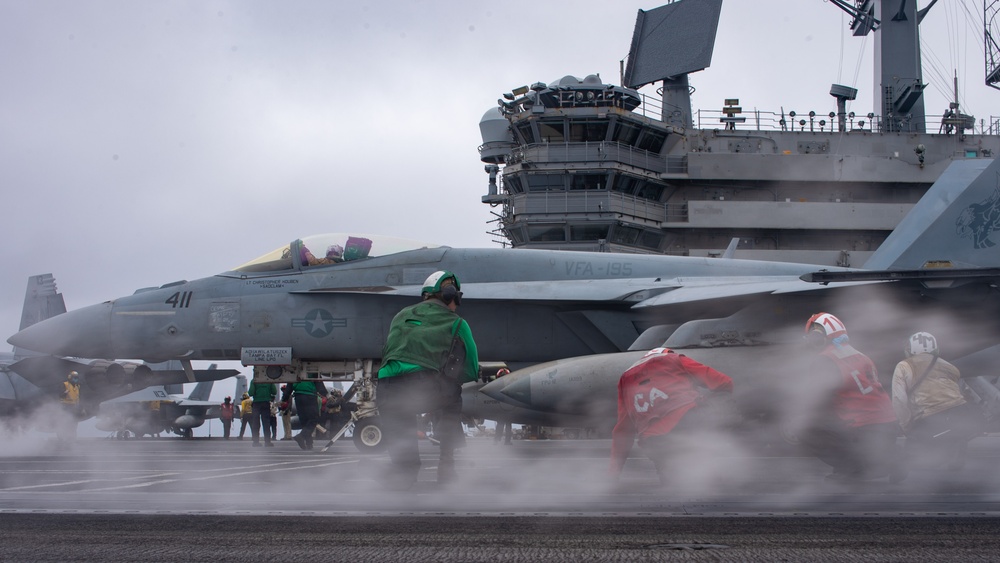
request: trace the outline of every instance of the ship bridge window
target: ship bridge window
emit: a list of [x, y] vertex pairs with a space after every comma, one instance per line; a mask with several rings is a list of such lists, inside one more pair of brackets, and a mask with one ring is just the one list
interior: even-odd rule
[[638, 242], [639, 246], [650, 249], [659, 250], [664, 238], [664, 234], [651, 231], [646, 231], [644, 230], [639, 237]]
[[654, 153], [658, 153], [662, 150], [666, 137], [665, 133], [658, 131], [648, 129], [644, 131], [636, 145], [640, 149], [646, 150]]
[[659, 201], [662, 195], [663, 190], [663, 186], [648, 182], [643, 182], [636, 194], [637, 197], [655, 201]]
[[616, 123], [612, 136], [612, 140], [623, 144], [634, 145], [639, 136], [641, 130], [638, 125], [620, 121]]
[[533, 130], [530, 121], [523, 121], [515, 127], [522, 144], [532, 144], [537, 142], [535, 138]]
[[503, 176], [503, 183], [504, 187], [508, 193], [522, 193], [524, 190], [522, 185], [521, 178], [515, 175], [509, 176]]
[[574, 174], [570, 175], [570, 190], [599, 190], [607, 187], [607, 174]]
[[512, 227], [505, 230], [506, 233], [509, 237], [513, 245], [523, 245], [526, 241], [525, 236], [522, 228], [518, 227]]
[[569, 127], [570, 134], [568, 139], [572, 142], [597, 142], [604, 141], [607, 135], [608, 125], [607, 121], [586, 121], [584, 122], [570, 122]]
[[527, 227], [527, 232], [529, 240], [533, 242], [566, 242], [566, 237], [564, 225], [536, 225]]
[[610, 225], [591, 225], [570, 225], [570, 237], [571, 241], [594, 241], [608, 238], [608, 234], [610, 229]]
[[612, 190], [628, 194], [634, 194], [637, 186], [641, 181], [637, 178], [621, 174], [618, 174], [615, 178]]
[[532, 174], [527, 177], [528, 191], [542, 191], [565, 190], [565, 176], [562, 174]]
[[612, 232], [611, 241], [614, 243], [628, 245], [634, 245], [640, 233], [640, 229], [623, 225], [617, 225]]
[[557, 121], [539, 121], [538, 124], [539, 137], [544, 142], [562, 142], [565, 140], [564, 123], [561, 119]]

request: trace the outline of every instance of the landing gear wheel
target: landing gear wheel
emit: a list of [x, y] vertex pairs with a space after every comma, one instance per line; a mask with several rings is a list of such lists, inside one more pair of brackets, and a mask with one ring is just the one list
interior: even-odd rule
[[380, 424], [380, 420], [376, 417], [369, 417], [357, 421], [354, 428], [353, 437], [355, 445], [361, 453], [379, 453], [385, 449], [385, 444], [384, 435]]

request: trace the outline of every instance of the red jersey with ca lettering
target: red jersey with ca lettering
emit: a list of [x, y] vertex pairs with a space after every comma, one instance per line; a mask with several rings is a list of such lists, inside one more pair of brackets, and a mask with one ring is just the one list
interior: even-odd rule
[[897, 421], [892, 407], [891, 399], [878, 380], [876, 367], [869, 358], [845, 342], [839, 345], [830, 344], [821, 352], [821, 356], [830, 359], [839, 372], [840, 383], [833, 401], [833, 407], [836, 415], [850, 427], [856, 427]]
[[696, 406], [699, 395], [698, 387], [729, 392], [733, 387], [732, 379], [724, 374], [685, 356], [670, 352], [647, 355], [624, 373], [618, 382], [618, 420], [612, 434], [612, 472], [619, 473], [637, 436], [641, 447], [644, 438], [667, 434], [673, 429], [687, 412]]

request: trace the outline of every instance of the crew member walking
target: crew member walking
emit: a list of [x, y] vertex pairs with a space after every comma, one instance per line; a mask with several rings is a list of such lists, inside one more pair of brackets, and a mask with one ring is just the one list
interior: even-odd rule
[[305, 381], [299, 381], [290, 385], [281, 401], [287, 404], [294, 398], [295, 409], [299, 418], [301, 428], [299, 434], [295, 435], [294, 439], [302, 450], [309, 450], [313, 449], [314, 430], [319, 422], [320, 414], [319, 405], [321, 401], [321, 397], [325, 397], [328, 393], [326, 386], [323, 382]]
[[291, 406], [284, 398], [289, 395], [289, 387], [287, 383], [282, 385], [280, 389], [282, 400], [279, 405], [280, 413], [280, 417], [282, 422], [283, 434], [281, 440], [292, 440], [291, 411]]
[[230, 396], [226, 396], [220, 407], [220, 418], [223, 428], [223, 437], [227, 440], [230, 438], [231, 428], [234, 416], [234, 405]]
[[[499, 418], [496, 422], [496, 426], [494, 436], [494, 444], [499, 444], [502, 438], [505, 445], [511, 445], [513, 436], [512, 429], [512, 424], [510, 418]], [[493, 379], [494, 380], [510, 373], [510, 370], [506, 368], [500, 368], [497, 372]]]
[[80, 414], [80, 392], [81, 386], [78, 372], [74, 371], [70, 371], [66, 379], [63, 383], [64, 388], [62, 395], [61, 402], [69, 407], [74, 416]]
[[253, 401], [248, 393], [245, 392], [242, 397], [240, 406], [241, 428], [238, 437], [239, 441], [243, 439], [245, 432], [250, 423], [251, 418]]
[[263, 433], [264, 446], [272, 447], [271, 416], [270, 406], [276, 395], [277, 389], [273, 383], [263, 383], [251, 382], [248, 392], [252, 400], [250, 425], [254, 447], [261, 447], [260, 437]]

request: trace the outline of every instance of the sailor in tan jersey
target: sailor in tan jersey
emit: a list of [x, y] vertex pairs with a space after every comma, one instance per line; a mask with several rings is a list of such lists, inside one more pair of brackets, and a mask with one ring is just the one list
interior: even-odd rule
[[950, 469], [964, 466], [966, 448], [969, 440], [983, 432], [984, 420], [981, 410], [975, 405], [966, 401], [959, 384], [960, 372], [955, 366], [941, 358], [936, 338], [928, 332], [919, 332], [910, 336], [904, 350], [907, 357], [895, 367], [892, 383], [892, 404], [898, 420], [906, 436], [906, 457], [911, 461], [919, 448], [938, 450], [947, 457]]

